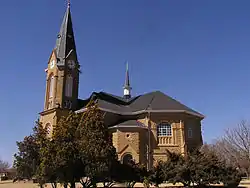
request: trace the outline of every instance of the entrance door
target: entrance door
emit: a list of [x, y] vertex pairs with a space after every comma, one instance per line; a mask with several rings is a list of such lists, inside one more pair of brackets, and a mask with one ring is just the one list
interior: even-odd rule
[[129, 164], [133, 159], [132, 155], [130, 154], [126, 154], [124, 155], [122, 160], [123, 164]]

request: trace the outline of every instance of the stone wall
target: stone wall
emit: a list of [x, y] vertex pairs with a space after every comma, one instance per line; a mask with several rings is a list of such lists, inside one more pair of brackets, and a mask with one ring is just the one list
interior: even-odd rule
[[[117, 150], [118, 155], [120, 160], [125, 153], [131, 153], [134, 158], [137, 162], [143, 163], [147, 163], [147, 149], [149, 144], [148, 140], [149, 136], [148, 131], [148, 125], [150, 126], [151, 134], [150, 133], [151, 160], [151, 164], [158, 160], [167, 160], [166, 151], [167, 150], [185, 155], [187, 151], [202, 144], [201, 127], [201, 123], [199, 119], [181, 114], [169, 114], [160, 113], [156, 114], [151, 114], [151, 116], [139, 119], [137, 120], [145, 125], [145, 128], [120, 128], [116, 129], [113, 133], [113, 143]], [[157, 137], [157, 125], [162, 122], [167, 122], [171, 124], [172, 128], [172, 136], [165, 136]], [[192, 138], [189, 138], [188, 131], [191, 127], [193, 133]]]

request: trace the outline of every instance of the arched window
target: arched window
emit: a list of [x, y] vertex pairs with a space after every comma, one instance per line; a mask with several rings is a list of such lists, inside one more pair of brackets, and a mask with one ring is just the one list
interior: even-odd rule
[[157, 127], [157, 132], [158, 136], [172, 136], [172, 128], [170, 124], [168, 123], [160, 123]]
[[48, 134], [51, 134], [52, 128], [51, 124], [49, 123], [47, 123], [45, 128], [46, 128]]
[[73, 79], [72, 75], [67, 75], [66, 79], [65, 90], [65, 96], [70, 97], [72, 97], [73, 87]]
[[49, 97], [53, 97], [54, 85], [54, 76], [52, 75], [49, 80]]
[[122, 159], [122, 163], [125, 164], [129, 164], [133, 159], [132, 155], [130, 154], [125, 154]]

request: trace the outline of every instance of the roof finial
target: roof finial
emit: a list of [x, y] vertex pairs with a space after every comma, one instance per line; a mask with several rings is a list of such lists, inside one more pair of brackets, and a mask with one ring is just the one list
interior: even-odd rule
[[70, 7], [70, 0], [67, 0], [68, 4], [67, 2], [68, 7]]
[[124, 97], [128, 99], [129, 98], [131, 97], [131, 90], [132, 88], [130, 86], [129, 74], [128, 65], [128, 61], [126, 61], [126, 70], [125, 83], [123, 89], [124, 87]]
[[126, 61], [126, 72], [125, 83], [124, 87], [130, 87], [129, 74], [128, 65], [128, 61]]

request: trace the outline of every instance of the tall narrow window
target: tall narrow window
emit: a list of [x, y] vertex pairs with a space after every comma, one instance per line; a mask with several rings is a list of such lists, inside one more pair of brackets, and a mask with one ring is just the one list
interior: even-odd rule
[[157, 128], [157, 132], [158, 136], [172, 136], [172, 128], [170, 124], [166, 123], [162, 123], [158, 125]]
[[73, 87], [73, 79], [72, 75], [67, 75], [66, 79], [65, 90], [65, 96], [70, 97], [72, 97]]
[[51, 76], [49, 82], [49, 97], [53, 97], [54, 85], [54, 76]]
[[47, 123], [45, 128], [47, 129], [47, 134], [51, 134], [52, 128], [51, 124], [49, 123]]
[[191, 128], [189, 128], [188, 131], [188, 138], [192, 138], [193, 136], [193, 132]]

